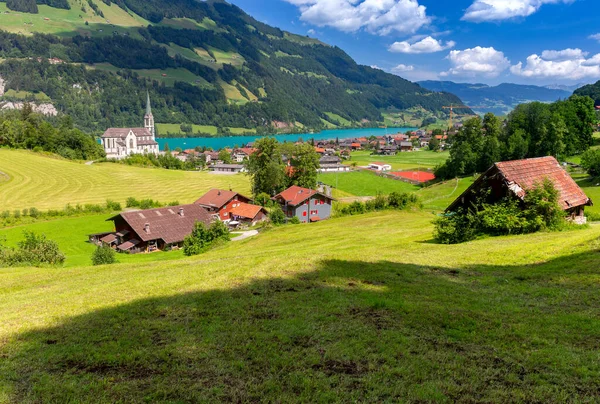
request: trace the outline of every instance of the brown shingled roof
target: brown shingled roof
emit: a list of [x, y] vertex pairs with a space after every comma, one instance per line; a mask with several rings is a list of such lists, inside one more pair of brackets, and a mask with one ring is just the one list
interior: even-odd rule
[[543, 157], [539, 158], [501, 162], [495, 164], [507, 181], [510, 189], [521, 199], [525, 196], [526, 189], [530, 189], [547, 178], [552, 181], [559, 194], [559, 203], [564, 210], [568, 209], [575, 206], [579, 206], [589, 204], [590, 200], [579, 186], [575, 182], [567, 172], [562, 168], [554, 157]]
[[238, 195], [247, 200], [251, 200], [250, 199], [236, 192], [218, 189], [211, 189], [194, 203], [207, 207], [219, 209], [225, 205], [230, 201], [236, 196]]
[[[124, 212], [108, 220], [113, 220], [121, 216], [134, 231], [139, 239], [145, 242], [152, 240], [162, 239], [167, 244], [171, 244], [180, 242], [191, 233], [196, 222], [201, 222], [209, 226], [213, 220], [211, 215], [200, 205], [192, 204], [136, 211]], [[149, 224], [149, 232], [145, 231], [146, 224]], [[179, 214], [182, 209], [183, 215]]]

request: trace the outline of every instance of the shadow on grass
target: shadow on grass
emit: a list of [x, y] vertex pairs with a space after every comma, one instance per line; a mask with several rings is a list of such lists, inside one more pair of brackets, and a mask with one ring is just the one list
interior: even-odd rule
[[532, 267], [503, 267], [437, 268], [387, 262], [323, 261], [317, 271], [286, 279], [258, 280], [240, 288], [192, 293], [141, 300], [67, 319], [59, 325], [18, 335], [0, 347], [0, 377], [13, 402], [84, 402], [309, 401], [533, 401], [544, 402], [598, 398], [600, 367], [597, 358], [600, 299], [597, 292], [597, 281], [580, 279], [598, 273], [600, 253], [565, 257]]

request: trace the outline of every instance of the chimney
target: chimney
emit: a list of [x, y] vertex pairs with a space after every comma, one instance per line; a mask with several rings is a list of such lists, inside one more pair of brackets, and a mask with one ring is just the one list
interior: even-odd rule
[[218, 194], [219, 197], [221, 195], [221, 191], [219, 189]]
[[149, 223], [145, 223], [144, 227], [144, 231], [148, 234], [150, 233], [150, 225]]
[[184, 217], [184, 210], [181, 206], [181, 208], [179, 208], [179, 215], [182, 217]]

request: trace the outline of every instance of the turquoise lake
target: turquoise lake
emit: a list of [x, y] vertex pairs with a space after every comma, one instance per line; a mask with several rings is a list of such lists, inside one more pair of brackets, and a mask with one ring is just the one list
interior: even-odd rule
[[[273, 135], [279, 142], [294, 142], [301, 138], [304, 140], [314, 139], [315, 141], [333, 139], [337, 138], [342, 139], [374, 136], [391, 135], [403, 132], [415, 130], [418, 128], [404, 127], [397, 127], [393, 128], [371, 128], [349, 129], [325, 130], [318, 133], [293, 134], [285, 135]], [[230, 136], [232, 137], [208, 138], [158, 138], [156, 139], [160, 146], [160, 150], [163, 150], [165, 143], [168, 143], [170, 149], [172, 150], [178, 147], [185, 149], [190, 149], [199, 146], [204, 146], [216, 149], [227, 147], [241, 146], [254, 141], [263, 136]]]

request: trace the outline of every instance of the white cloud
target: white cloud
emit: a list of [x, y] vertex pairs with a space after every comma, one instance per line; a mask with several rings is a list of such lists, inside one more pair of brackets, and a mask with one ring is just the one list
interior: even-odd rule
[[390, 53], [391, 52], [413, 54], [432, 53], [441, 51], [452, 48], [457, 44], [453, 41], [448, 41], [444, 44], [442, 40], [437, 40], [430, 36], [428, 36], [418, 41], [411, 43], [408, 41], [394, 42], [389, 48]]
[[314, 36], [316, 35], [316, 31], [313, 29], [309, 29], [307, 32], [308, 35]]
[[547, 4], [570, 3], [575, 0], [474, 0], [465, 13], [461, 20], [477, 22], [492, 21], [498, 21], [522, 17], [526, 17], [538, 11], [542, 5]]
[[581, 49], [575, 48], [576, 49], [568, 48], [563, 50], [558, 51], [554, 50], [544, 50], [541, 55], [542, 58], [546, 60], [559, 61], [563, 61], [568, 60], [585, 58], [588, 54], [588, 52], [583, 52]]
[[411, 65], [400, 64], [390, 70], [395, 73], [396, 73], [413, 71], [415, 66]]
[[372, 34], [387, 35], [393, 32], [408, 33], [413, 33], [422, 27], [428, 25], [432, 19], [426, 15], [426, 8], [419, 4], [417, 0], [293, 0], [284, 0], [295, 5], [300, 9], [301, 15], [300, 19], [304, 21], [321, 27], [326, 26], [332, 27], [345, 32], [354, 32], [363, 28]]
[[591, 35], [587, 38], [595, 40], [599, 42], [600, 42], [600, 33], [595, 34]]
[[457, 76], [470, 77], [481, 76], [491, 78], [496, 77], [510, 66], [510, 61], [504, 56], [503, 52], [495, 50], [492, 46], [487, 48], [476, 46], [478, 47], [461, 50], [454, 50], [450, 52], [447, 58], [452, 65], [451, 69], [446, 72], [439, 74], [444, 77], [451, 76]]
[[600, 53], [586, 60], [588, 53], [584, 52], [579, 49], [567, 49], [560, 51], [543, 51], [541, 55], [533, 54], [528, 57], [525, 64], [520, 62], [509, 69], [513, 74], [524, 77], [536, 79], [539, 78], [546, 79], [579, 80], [589, 78], [600, 78]]

